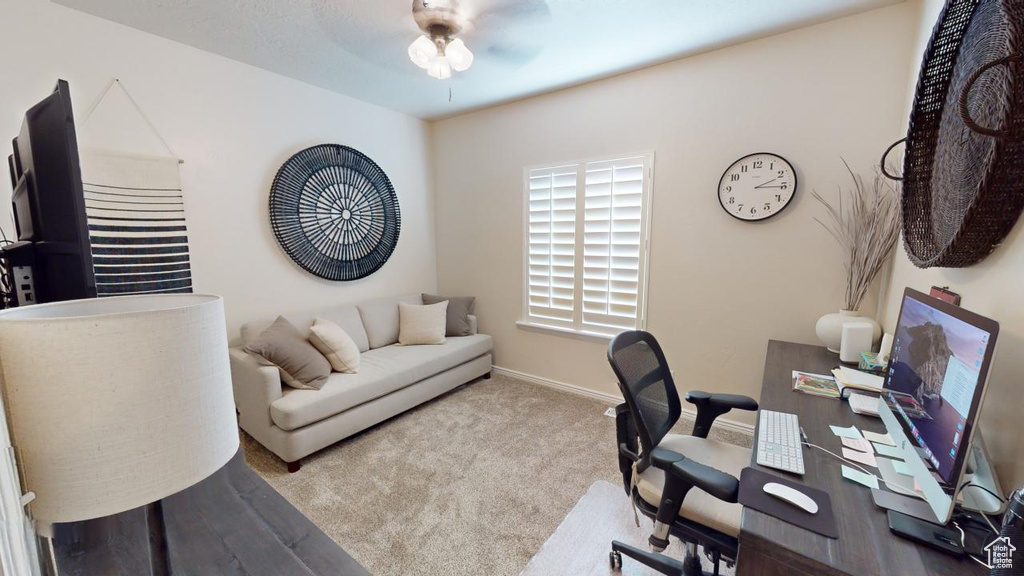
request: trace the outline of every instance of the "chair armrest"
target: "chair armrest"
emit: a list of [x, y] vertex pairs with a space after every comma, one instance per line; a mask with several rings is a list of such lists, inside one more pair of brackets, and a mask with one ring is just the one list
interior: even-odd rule
[[282, 397], [282, 386], [278, 367], [262, 365], [240, 348], [232, 348], [229, 353], [235, 402], [244, 428], [253, 425], [267, 427], [271, 425], [270, 414], [270, 405], [276, 400]]
[[673, 476], [680, 479], [689, 484], [704, 491], [720, 500], [731, 503], [736, 503], [738, 499], [739, 480], [732, 475], [699, 463], [691, 459], [685, 459], [678, 461], [673, 464], [669, 473]]
[[470, 330], [470, 334], [474, 335], [478, 334], [478, 320], [477, 316], [471, 314], [467, 316], [469, 324]]
[[713, 394], [701, 391], [691, 391], [685, 396], [686, 401], [697, 406], [697, 417], [692, 435], [706, 439], [716, 418], [728, 412], [734, 408], [743, 410], [752, 411], [758, 409], [758, 403], [750, 397], [731, 394]]
[[686, 459], [684, 456], [676, 452], [667, 449], [659, 448], [654, 448], [651, 452], [650, 463], [656, 468], [666, 471], [670, 471], [675, 463]]

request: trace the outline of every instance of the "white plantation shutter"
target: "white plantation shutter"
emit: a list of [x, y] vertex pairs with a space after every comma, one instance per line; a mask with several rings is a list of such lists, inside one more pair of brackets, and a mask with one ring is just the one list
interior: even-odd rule
[[644, 156], [587, 163], [585, 171], [583, 266], [583, 299], [582, 326], [600, 331], [637, 329], [640, 307], [641, 271], [645, 249], [645, 179], [647, 164]]
[[526, 240], [524, 263], [524, 323], [572, 330], [587, 333], [615, 334], [624, 330], [643, 328], [653, 154], [645, 154], [527, 170], [525, 192], [528, 218], [525, 224]]
[[528, 316], [556, 323], [572, 324], [574, 318], [576, 283], [575, 258], [577, 186], [578, 168], [574, 165], [531, 170], [528, 179], [528, 260], [527, 264]]

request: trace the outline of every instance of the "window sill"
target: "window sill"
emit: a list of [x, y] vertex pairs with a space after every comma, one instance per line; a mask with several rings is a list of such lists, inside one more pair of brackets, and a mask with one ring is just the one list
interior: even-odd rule
[[517, 328], [527, 331], [550, 334], [560, 336], [586, 341], [595, 342], [606, 344], [612, 340], [615, 336], [610, 334], [605, 334], [596, 332], [582, 331], [569, 328], [552, 326], [523, 321], [516, 321]]

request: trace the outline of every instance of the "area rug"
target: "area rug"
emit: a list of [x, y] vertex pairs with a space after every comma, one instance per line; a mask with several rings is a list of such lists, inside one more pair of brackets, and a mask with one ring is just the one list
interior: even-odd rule
[[[612, 540], [618, 540], [644, 550], [649, 550], [647, 539], [651, 533], [653, 521], [641, 515], [639, 528], [635, 523], [629, 500], [622, 486], [598, 480], [589, 489], [525, 568], [520, 576], [541, 576], [562, 575], [585, 576], [653, 576], [659, 573], [623, 555], [621, 571], [617, 572], [610, 569], [609, 556]], [[665, 554], [680, 560], [684, 557], [683, 545], [676, 539], [670, 538], [671, 543]], [[722, 562], [720, 574], [730, 576], [736, 573]], [[710, 572], [713, 565], [702, 554], [701, 559], [705, 571]]]
[[[490, 380], [478, 380], [304, 459], [301, 471], [289, 475], [283, 462], [248, 436], [242, 435], [247, 462], [289, 501], [376, 576], [517, 575], [595, 481], [622, 483], [617, 467], [614, 419], [604, 415], [605, 403], [497, 374]], [[751, 438], [718, 428], [715, 438], [749, 445]], [[688, 420], [679, 422], [678, 431], [685, 434], [694, 424]]]

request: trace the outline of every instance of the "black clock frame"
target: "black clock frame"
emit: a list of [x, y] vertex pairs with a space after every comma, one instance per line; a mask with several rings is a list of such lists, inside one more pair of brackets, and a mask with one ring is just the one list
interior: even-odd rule
[[[788, 159], [776, 153], [770, 152], [755, 152], [739, 158], [728, 166], [720, 178], [716, 191], [720, 205], [727, 214], [736, 219], [746, 223], [751, 223], [764, 222], [781, 213], [795, 200], [798, 187], [798, 177], [794, 166]], [[720, 190], [725, 177], [734, 166], [748, 158], [763, 154], [775, 156], [785, 162], [790, 168], [793, 174], [793, 191], [790, 200], [779, 210], [764, 217], [753, 220], [741, 218], [730, 211], [722, 201]]]
[[377, 164], [364, 154], [350, 147], [337, 144], [321, 144], [304, 149], [292, 156], [279, 170], [272, 185], [269, 201], [271, 226], [280, 246], [293, 261], [306, 271], [318, 277], [334, 281], [351, 281], [366, 277], [380, 269], [394, 252], [400, 235], [401, 217], [397, 195], [389, 178]]

